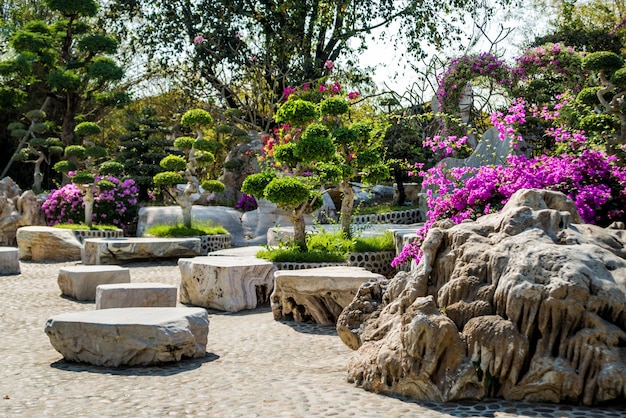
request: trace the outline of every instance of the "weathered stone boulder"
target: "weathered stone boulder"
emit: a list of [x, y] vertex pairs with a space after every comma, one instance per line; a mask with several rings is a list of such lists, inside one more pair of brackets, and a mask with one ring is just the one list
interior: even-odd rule
[[42, 261], [77, 261], [81, 259], [81, 255], [82, 245], [72, 230], [42, 226], [26, 226], [18, 229], [16, 235], [19, 252], [19, 258], [23, 260]]
[[35, 225], [45, 225], [45, 221], [44, 214], [41, 208], [43, 200], [31, 190], [22, 192], [19, 186], [9, 177], [4, 177], [0, 182], [0, 245], [14, 245], [16, 241], [16, 232], [19, 227]]
[[344, 343], [356, 350], [349, 364], [348, 380], [370, 390], [413, 397], [421, 400], [444, 401], [498, 397], [518, 401], [599, 403], [626, 398], [626, 231], [602, 228], [581, 223], [575, 204], [560, 193], [537, 190], [519, 190], [500, 213], [484, 216], [475, 221], [457, 224], [442, 221], [430, 230], [422, 246], [423, 258], [415, 271], [398, 273], [393, 279], [364, 285], [339, 317], [337, 330]]
[[167, 308], [129, 308], [107, 309], [66, 313], [52, 316], [47, 320], [45, 331], [52, 345], [68, 361], [80, 362], [109, 367], [147, 365], [176, 361], [186, 358], [199, 358], [205, 356], [209, 324], [207, 311], [201, 308]]
[[82, 251], [82, 262], [87, 265], [102, 264], [117, 264], [140, 260], [163, 259], [185, 257], [191, 257], [199, 255], [201, 251], [201, 240], [198, 238], [158, 238], [129, 237], [125, 238], [105, 238], [85, 239]]

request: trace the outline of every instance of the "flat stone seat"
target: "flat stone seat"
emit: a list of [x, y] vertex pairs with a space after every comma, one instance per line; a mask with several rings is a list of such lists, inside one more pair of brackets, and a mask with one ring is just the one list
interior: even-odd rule
[[17, 275], [21, 272], [20, 268], [19, 259], [19, 252], [18, 248], [10, 247], [0, 247], [0, 275]]
[[58, 276], [58, 284], [62, 294], [83, 301], [92, 301], [96, 299], [96, 290], [99, 285], [121, 283], [130, 283], [130, 273], [129, 269], [118, 266], [105, 266], [79, 265], [77, 266], [69, 266], [60, 268]]
[[83, 264], [93, 265], [104, 264], [119, 264], [139, 260], [162, 259], [186, 257], [193, 257], [201, 254], [201, 239], [192, 237], [186, 238], [158, 238], [136, 237], [127, 237], [125, 238], [97, 238], [85, 240], [82, 255], [82, 260]]
[[77, 261], [81, 259], [81, 253], [82, 245], [72, 230], [45, 226], [25, 226], [17, 229], [16, 234], [16, 239], [19, 251], [19, 258], [23, 260], [42, 261]]
[[100, 366], [114, 367], [125, 366], [144, 366], [168, 362], [179, 361], [183, 358], [200, 358], [205, 355], [209, 325], [208, 315], [205, 309], [199, 308], [127, 308], [95, 310], [67, 313], [52, 316], [47, 320], [45, 331], [52, 345], [67, 361], [87, 363]]
[[274, 273], [274, 288], [269, 300], [275, 320], [287, 319], [302, 322], [311, 320], [319, 324], [326, 325], [335, 324], [342, 311], [353, 299], [361, 285], [366, 282], [385, 279], [382, 275], [358, 267], [344, 266], [297, 270], [279, 270]]
[[97, 286], [95, 299], [96, 303], [96, 309], [127, 308], [132, 307], [176, 307], [178, 287], [173, 285], [160, 283], [121, 283], [117, 284], [105, 284]]
[[181, 280], [179, 296], [181, 303], [189, 304], [223, 311], [236, 312], [246, 309], [252, 309], [267, 302], [273, 285], [273, 275], [276, 268], [271, 262], [253, 257], [219, 256], [207, 256], [188, 259], [180, 259], [178, 263], [181, 274]]

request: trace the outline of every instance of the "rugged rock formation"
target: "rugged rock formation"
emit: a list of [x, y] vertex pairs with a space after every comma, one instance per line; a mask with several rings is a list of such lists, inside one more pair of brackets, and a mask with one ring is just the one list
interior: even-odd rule
[[16, 232], [19, 227], [33, 225], [45, 225], [45, 219], [41, 207], [43, 200], [36, 195], [32, 190], [22, 192], [19, 186], [8, 176], [0, 180], [0, 245], [15, 245], [16, 241]]
[[430, 231], [422, 247], [425, 255], [415, 271], [398, 273], [393, 279], [364, 285], [339, 318], [337, 327], [341, 340], [356, 351], [349, 365], [348, 380], [369, 390], [404, 395], [424, 400], [447, 401], [497, 396], [512, 400], [585, 403], [589, 405], [626, 397], [626, 231], [582, 224], [574, 204], [562, 194], [540, 190], [522, 190], [515, 194], [501, 212], [457, 225], [443, 221]]

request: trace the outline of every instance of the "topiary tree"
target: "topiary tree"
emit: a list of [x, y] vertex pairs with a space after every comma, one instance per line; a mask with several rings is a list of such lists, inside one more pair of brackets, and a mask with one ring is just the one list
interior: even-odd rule
[[102, 133], [98, 124], [91, 122], [82, 122], [75, 127], [75, 134], [83, 139], [84, 145], [71, 145], [66, 147], [64, 151], [65, 160], [60, 161], [53, 166], [55, 170], [69, 176], [71, 180], [82, 191], [85, 211], [84, 223], [90, 228], [93, 224], [94, 191], [96, 187], [102, 190], [111, 190], [115, 188], [115, 183], [97, 176], [113, 175], [117, 176], [121, 174], [124, 168], [121, 163], [113, 161], [104, 161], [108, 151], [103, 147], [97, 145], [88, 138]]
[[[183, 155], [168, 155], [161, 160], [160, 165], [166, 171], [158, 173], [153, 177], [154, 184], [169, 195], [182, 208], [183, 223], [186, 227], [191, 228], [192, 195], [201, 192], [200, 188], [210, 192], [220, 192], [224, 190], [224, 185], [218, 181], [205, 178], [206, 167], [216, 161], [213, 152], [216, 145], [215, 141], [205, 140], [203, 130], [213, 122], [212, 118], [209, 113], [201, 109], [194, 109], [186, 112], [181, 118], [181, 124], [194, 130], [197, 134], [196, 138], [185, 136], [178, 137], [174, 142], [174, 146], [183, 152]], [[177, 185], [186, 182], [183, 188], [179, 189]], [[205, 179], [200, 183], [198, 177]]]

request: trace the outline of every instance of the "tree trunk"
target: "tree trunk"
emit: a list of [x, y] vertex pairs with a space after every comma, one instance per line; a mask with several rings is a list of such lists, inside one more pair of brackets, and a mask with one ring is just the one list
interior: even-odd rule
[[[290, 218], [294, 228], [294, 244], [298, 246], [301, 251], [307, 251], [306, 240], [306, 228], [303, 210], [301, 210], [301, 206], [293, 210], [292, 210]], [[302, 204], [305, 205], [306, 203]]]
[[96, 187], [92, 184], [90, 185], [86, 185], [78, 186], [83, 190], [84, 194], [83, 200], [85, 208], [85, 215], [84, 222], [87, 226], [91, 228], [93, 224], [93, 218], [92, 220], [94, 201], [94, 187]]
[[399, 167], [394, 170], [394, 177], [396, 185], [398, 192], [398, 197], [395, 205], [401, 206], [405, 204], [406, 198], [406, 193], [403, 182], [403, 172]]
[[347, 237], [351, 237], [351, 232], [350, 228], [354, 202], [354, 192], [350, 183], [348, 180], [342, 180], [340, 185], [340, 189], [342, 193], [341, 214], [341, 227], [343, 234]]

